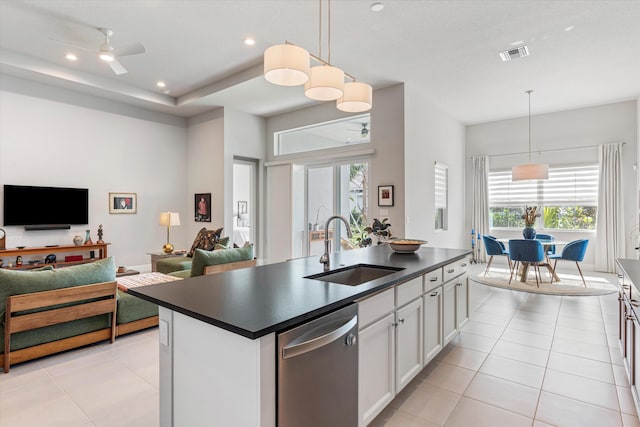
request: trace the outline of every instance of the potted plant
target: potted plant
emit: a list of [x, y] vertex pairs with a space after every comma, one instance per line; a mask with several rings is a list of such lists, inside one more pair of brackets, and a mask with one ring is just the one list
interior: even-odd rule
[[525, 206], [525, 213], [520, 217], [525, 220], [525, 227], [523, 230], [523, 237], [526, 239], [534, 239], [536, 235], [536, 231], [534, 227], [536, 219], [541, 216], [541, 213], [537, 212], [537, 206]]

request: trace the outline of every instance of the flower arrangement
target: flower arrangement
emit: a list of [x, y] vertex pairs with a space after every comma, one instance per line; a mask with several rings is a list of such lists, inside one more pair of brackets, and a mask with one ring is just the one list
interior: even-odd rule
[[542, 216], [540, 215], [542, 214], [537, 212], [537, 206], [525, 206], [525, 213], [520, 217], [525, 220], [526, 227], [527, 226], [532, 226], [535, 224], [536, 218]]
[[378, 240], [378, 244], [381, 244], [380, 238], [386, 240], [391, 237], [391, 232], [390, 228], [391, 224], [387, 222], [389, 218], [385, 218], [381, 221], [375, 218], [372, 225], [364, 228], [362, 236], [359, 240], [359, 247], [366, 247], [372, 244], [372, 240], [370, 235], [375, 235]]

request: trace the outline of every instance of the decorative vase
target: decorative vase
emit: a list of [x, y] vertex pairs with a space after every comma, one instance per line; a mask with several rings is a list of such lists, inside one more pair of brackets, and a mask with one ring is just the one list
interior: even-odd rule
[[93, 243], [90, 234], [90, 230], [86, 230], [86, 234], [84, 242], [85, 245], [92, 245]]
[[533, 225], [526, 225], [524, 229], [523, 230], [523, 237], [526, 239], [535, 239], [537, 233]]
[[83, 236], [77, 235], [73, 237], [73, 241], [74, 245], [78, 246], [83, 244], [84, 241], [82, 237]]

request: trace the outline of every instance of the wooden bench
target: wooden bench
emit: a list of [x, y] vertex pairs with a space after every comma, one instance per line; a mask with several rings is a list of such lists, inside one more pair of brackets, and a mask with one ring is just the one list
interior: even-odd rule
[[254, 259], [250, 260], [219, 264], [213, 265], [205, 266], [204, 271], [204, 275], [212, 274], [234, 270], [251, 267], [255, 267], [257, 265], [257, 261], [254, 257]]
[[[113, 281], [107, 282], [32, 293], [9, 296], [6, 301], [6, 307], [4, 331], [4, 353], [2, 357], [2, 362], [5, 373], [9, 372], [10, 364], [14, 364], [109, 339], [112, 344], [116, 335], [117, 283]], [[37, 345], [10, 352], [11, 334], [45, 327], [108, 313], [112, 315], [110, 327], [47, 343]], [[70, 306], [59, 307], [60, 304], [78, 303]], [[23, 313], [29, 310], [40, 310], [32, 313]]]

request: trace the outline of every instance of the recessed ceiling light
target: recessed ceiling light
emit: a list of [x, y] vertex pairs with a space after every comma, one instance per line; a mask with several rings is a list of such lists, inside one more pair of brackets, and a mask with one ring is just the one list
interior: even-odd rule
[[256, 44], [256, 43], [255, 39], [251, 37], [248, 37], [243, 40], [243, 43], [248, 46], [252, 46]]
[[565, 32], [573, 31], [572, 30], [576, 27], [572, 25], [570, 26], [569, 26], [565, 28], [564, 29]]
[[370, 9], [375, 12], [379, 12], [383, 10], [384, 6], [384, 4], [380, 2], [376, 2], [372, 4], [371, 3]]
[[67, 53], [65, 56], [66, 59], [70, 61], [76, 61], [78, 59], [76, 55], [72, 53]]
[[158, 81], [156, 84], [157, 86], [161, 88], [165, 88], [166, 86], [165, 82], [161, 81]]

